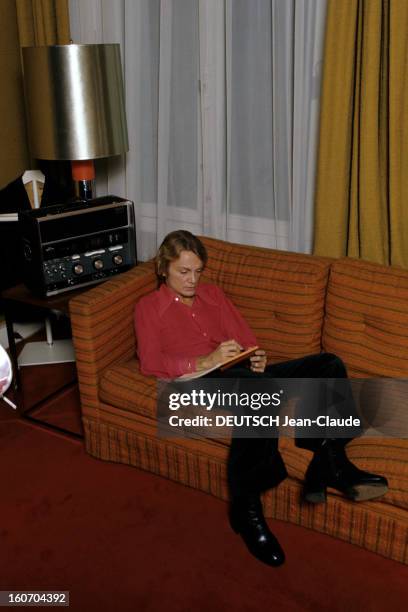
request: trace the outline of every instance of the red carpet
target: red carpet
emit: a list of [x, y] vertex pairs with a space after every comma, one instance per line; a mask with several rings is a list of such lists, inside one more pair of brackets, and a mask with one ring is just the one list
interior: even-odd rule
[[102, 462], [87, 456], [81, 443], [15, 419], [14, 413], [0, 405], [0, 473], [2, 497], [0, 531], [0, 590], [70, 590], [70, 610], [85, 612], [100, 611], [225, 611], [285, 610], [292, 611], [405, 610], [408, 593], [408, 572], [405, 566], [320, 534], [280, 522], [272, 525], [287, 554], [287, 564], [275, 570], [262, 565], [249, 555], [240, 540], [226, 525], [226, 504], [207, 495], [130, 467]]

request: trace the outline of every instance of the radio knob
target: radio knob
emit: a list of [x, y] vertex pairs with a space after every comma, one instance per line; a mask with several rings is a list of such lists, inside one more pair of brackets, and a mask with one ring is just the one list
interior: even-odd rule
[[82, 265], [80, 264], [76, 264], [73, 268], [73, 272], [77, 275], [81, 275], [83, 273], [84, 269]]
[[93, 263], [94, 268], [98, 270], [102, 269], [104, 266], [104, 264], [102, 260], [100, 259], [95, 259]]
[[123, 262], [123, 257], [119, 254], [118, 254], [113, 257], [113, 261], [115, 265], [121, 265]]

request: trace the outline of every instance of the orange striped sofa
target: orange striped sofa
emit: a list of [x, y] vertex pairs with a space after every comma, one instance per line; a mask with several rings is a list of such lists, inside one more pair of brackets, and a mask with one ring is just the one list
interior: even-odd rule
[[[408, 377], [408, 271], [349, 259], [337, 260], [234, 244], [208, 238], [202, 239], [210, 253], [204, 281], [218, 283], [247, 319], [268, 354], [269, 360], [275, 362], [322, 351], [334, 352], [344, 360], [352, 377]], [[157, 287], [152, 261], [141, 265], [71, 300], [70, 307], [81, 400], [86, 449], [93, 457], [133, 465], [227, 500], [226, 473], [228, 441], [209, 439], [165, 439], [156, 435], [156, 380], [139, 374], [133, 320], [134, 306], [139, 298]], [[285, 438], [279, 443], [290, 475], [281, 485], [264, 496], [265, 516], [288, 521], [329, 534], [401, 562], [408, 563], [408, 440], [363, 438], [354, 440], [348, 445], [348, 455], [363, 469], [387, 475], [390, 485], [389, 493], [377, 500], [354, 504], [334, 491], [329, 494], [327, 504], [313, 506], [301, 501], [302, 480], [310, 457], [309, 451], [295, 448], [292, 440]]]

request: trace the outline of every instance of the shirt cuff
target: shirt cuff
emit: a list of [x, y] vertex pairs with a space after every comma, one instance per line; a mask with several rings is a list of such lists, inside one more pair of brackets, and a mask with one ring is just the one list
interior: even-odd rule
[[195, 357], [189, 358], [184, 358], [184, 357], [176, 360], [176, 365], [178, 370], [178, 374], [179, 376], [192, 373], [196, 371], [196, 359]]

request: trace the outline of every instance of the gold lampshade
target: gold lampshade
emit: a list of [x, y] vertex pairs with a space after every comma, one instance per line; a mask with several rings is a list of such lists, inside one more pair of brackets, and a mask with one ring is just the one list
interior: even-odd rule
[[71, 44], [67, 45], [28, 47], [23, 48], [24, 75], [27, 115], [30, 147], [32, 156], [39, 159], [58, 160], [89, 160], [117, 155], [129, 151], [119, 44], [95, 44], [89, 45]]

